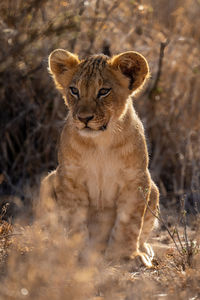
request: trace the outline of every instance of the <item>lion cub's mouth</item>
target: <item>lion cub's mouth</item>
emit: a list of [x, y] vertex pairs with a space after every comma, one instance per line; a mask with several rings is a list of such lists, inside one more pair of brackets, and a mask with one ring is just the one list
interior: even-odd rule
[[93, 136], [100, 134], [98, 133], [105, 131], [107, 129], [107, 125], [109, 124], [105, 124], [100, 127], [98, 128], [100, 129], [94, 129], [86, 125], [85, 127], [79, 130], [81, 135], [93, 135], [91, 136], [95, 135]]
[[101, 126], [99, 130], [104, 131], [107, 129], [107, 124], [103, 124], [105, 125]]
[[93, 131], [105, 131], [107, 128], [107, 124], [105, 124], [100, 127], [98, 128], [100, 129], [94, 129], [86, 125], [83, 129], [85, 130], [86, 129]]

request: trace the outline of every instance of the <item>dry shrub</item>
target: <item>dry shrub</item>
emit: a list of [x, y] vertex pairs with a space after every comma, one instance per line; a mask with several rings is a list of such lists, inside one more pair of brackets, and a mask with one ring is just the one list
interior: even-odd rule
[[195, 298], [196, 300], [200, 295], [200, 289], [199, 252], [195, 257], [193, 268], [188, 267], [183, 270], [180, 257], [171, 244], [163, 252], [162, 247], [157, 248], [157, 258], [154, 269], [146, 269], [143, 267], [134, 268], [133, 262], [116, 265], [107, 261], [87, 245], [83, 247], [80, 235], [75, 235], [70, 238], [70, 232], [63, 225], [60, 221], [60, 216], [54, 212], [49, 218], [48, 227], [45, 219], [36, 219], [34, 223], [30, 226], [22, 226], [18, 223], [13, 226], [12, 231], [0, 233], [0, 242], [3, 236], [7, 241], [7, 246], [3, 248], [8, 259], [1, 261], [0, 270], [1, 281], [0, 286], [0, 299], [17, 300], [19, 299], [44, 300], [48, 299], [57, 300], [63, 299], [68, 300], [98, 300], [103, 299], [107, 300], [158, 299], [174, 299], [174, 300]]
[[[1, 278], [0, 293], [1, 299], [23, 299], [26, 295], [26, 299], [33, 299], [44, 300], [49, 298], [53, 300], [60, 299], [78, 300], [95, 299], [95, 297], [103, 297], [103, 299], [125, 299], [129, 294], [133, 296], [133, 286], [130, 285], [131, 279], [131, 275], [126, 272], [119, 265], [112, 266], [93, 250], [88, 247], [84, 249], [84, 256], [82, 250], [82, 240], [80, 236], [76, 235], [69, 237], [69, 232], [64, 228], [56, 214], [51, 214], [51, 224], [46, 227], [42, 221], [38, 220], [31, 226], [22, 227], [16, 224], [9, 241], [11, 246], [7, 250], [8, 260], [4, 263], [6, 271], [2, 276], [2, 269], [0, 269]], [[138, 291], [135, 285], [134, 294], [137, 295]], [[145, 295], [149, 288], [142, 292]]]
[[7, 275], [4, 279], [4, 283], [1, 289], [1, 294], [4, 299], [21, 299], [24, 295], [29, 299], [89, 299], [90, 296], [94, 288], [91, 284], [96, 270], [92, 267], [78, 265], [77, 258], [77, 249], [79, 242], [78, 240], [68, 240], [66, 236], [63, 234], [62, 229], [57, 226], [53, 229], [46, 232], [38, 226], [33, 226], [17, 232], [22, 235], [17, 237], [12, 241], [13, 249], [10, 250], [7, 265]]
[[3, 270], [2, 266], [4, 263], [7, 257], [7, 250], [10, 244], [8, 237], [12, 232], [12, 228], [11, 224], [7, 223], [7, 222], [0, 219], [0, 262], [1, 272], [3, 272]]

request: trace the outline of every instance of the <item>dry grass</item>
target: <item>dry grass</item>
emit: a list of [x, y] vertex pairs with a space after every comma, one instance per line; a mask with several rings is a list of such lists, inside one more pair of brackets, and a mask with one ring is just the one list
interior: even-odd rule
[[[76, 52], [81, 56], [102, 51], [113, 54], [132, 49], [140, 52], [147, 57], [151, 69], [152, 77], [148, 84], [146, 93], [134, 102], [137, 109], [144, 122], [149, 142], [149, 147], [151, 159], [151, 169], [165, 199], [177, 202], [185, 194], [187, 209], [194, 211], [196, 206], [199, 210], [200, 160], [199, 147], [200, 107], [199, 96], [200, 80], [199, 18], [200, 6], [199, 1], [195, 0], [184, 1], [184, 7], [180, 0], [172, 1], [164, 0], [157, 2], [149, 0], [142, 1], [108, 1], [104, 0], [88, 1], [59, 1], [31, 0], [25, 2], [21, 0], [2, 1], [0, 5], [0, 29], [1, 33], [0, 46], [0, 92], [1, 98], [0, 127], [0, 133], [2, 137], [0, 147], [0, 168], [4, 178], [2, 193], [14, 193], [21, 197], [25, 196], [24, 188], [26, 181], [35, 183], [38, 175], [52, 169], [56, 166], [56, 146], [60, 131], [67, 111], [60, 97], [53, 86], [53, 82], [47, 73], [47, 57], [54, 48], [61, 47]], [[168, 37], [169, 41], [162, 63], [162, 73], [156, 85], [155, 84], [158, 68], [160, 43], [164, 42]]]
[[[1, 100], [0, 121], [0, 207], [9, 201], [10, 205], [0, 219], [0, 299], [96, 299], [200, 299], [199, 248], [197, 214], [200, 209], [200, 100], [200, 43], [200, 4], [199, 0], [173, 0], [113, 1], [103, 0], [81, 1], [12, 0], [0, 2], [0, 96]], [[85, 262], [80, 261], [78, 255], [81, 241], [79, 237], [74, 240], [69, 239], [61, 224], [56, 221], [54, 225], [47, 229], [41, 220], [33, 220], [32, 209], [37, 192], [41, 175], [55, 168], [57, 162], [56, 153], [57, 143], [67, 110], [47, 73], [47, 57], [52, 50], [59, 47], [76, 52], [82, 56], [92, 53], [101, 52], [112, 54], [127, 50], [135, 50], [140, 52], [149, 60], [152, 76], [145, 91], [134, 103], [138, 112], [144, 123], [149, 142], [150, 160], [152, 173], [161, 191], [161, 208], [165, 223], [178, 244], [181, 254], [174, 246], [174, 242], [160, 229], [154, 242], [157, 251], [157, 259], [153, 271], [126, 265], [112, 266], [103, 259], [87, 249]], [[160, 44], [169, 39], [162, 58], [160, 54]], [[17, 216], [21, 218], [12, 225], [4, 220]], [[186, 260], [191, 249], [192, 253], [190, 261]], [[180, 218], [180, 227], [172, 224], [176, 224]], [[194, 227], [194, 231], [188, 228], [188, 224]], [[159, 56], [162, 62], [159, 67]], [[193, 244], [190, 240], [198, 242]]]
[[[45, 300], [49, 298], [53, 300], [60, 299], [78, 300], [83, 299], [129, 300], [134, 299], [199, 299], [200, 295], [200, 251], [196, 243], [196, 252], [192, 257], [192, 267], [184, 264], [182, 258], [175, 248], [168, 235], [161, 230], [157, 230], [157, 233], [152, 242], [157, 253], [153, 269], [146, 269], [137, 263], [129, 262], [117, 265], [109, 263], [102, 257], [96, 254], [88, 245], [83, 247], [80, 235], [69, 238], [68, 232], [63, 227], [59, 220], [58, 216], [55, 212], [51, 217], [48, 227], [44, 225], [44, 220], [38, 219], [30, 226], [22, 226], [16, 223], [12, 228], [8, 223], [1, 221], [0, 227], [1, 233], [0, 238], [1, 248], [4, 258], [1, 257], [0, 273], [1, 277], [0, 292], [0, 299], [32, 299]], [[196, 234], [191, 230], [188, 237]], [[182, 243], [184, 242], [181, 235]]]

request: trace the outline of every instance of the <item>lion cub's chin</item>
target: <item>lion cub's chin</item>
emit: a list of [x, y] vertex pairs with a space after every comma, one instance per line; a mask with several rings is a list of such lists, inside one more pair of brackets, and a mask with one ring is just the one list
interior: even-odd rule
[[84, 129], [79, 129], [78, 131], [81, 136], [88, 137], [94, 137], [98, 136], [104, 132], [103, 130], [95, 130], [88, 128], [82, 128]]

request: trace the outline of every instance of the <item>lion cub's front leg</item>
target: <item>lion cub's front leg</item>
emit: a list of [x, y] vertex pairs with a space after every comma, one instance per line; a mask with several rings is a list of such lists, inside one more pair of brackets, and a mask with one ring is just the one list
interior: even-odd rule
[[80, 201], [80, 192], [81, 188], [78, 186], [74, 186], [72, 181], [67, 179], [67, 175], [63, 183], [56, 169], [46, 177], [42, 181], [40, 189], [40, 204], [39, 208], [40, 212], [40, 216], [44, 217], [45, 215], [48, 224], [54, 222], [53, 226], [56, 226], [55, 222], [63, 223], [65, 227], [67, 234], [72, 237], [76, 235], [82, 238], [83, 244], [87, 238], [88, 239], [87, 221], [88, 215], [87, 194], [83, 197], [83, 201]]
[[143, 225], [145, 209], [146, 209], [146, 202], [149, 196], [150, 192], [150, 180], [149, 175], [144, 173], [138, 176], [136, 180], [130, 181], [122, 191], [119, 197], [117, 207], [117, 214], [114, 226], [111, 233], [108, 245], [106, 252], [107, 257], [116, 259], [121, 258], [135, 258], [136, 256], [140, 256], [144, 264], [148, 267], [152, 267], [151, 259], [146, 252], [140, 252], [139, 243], [140, 237]]

